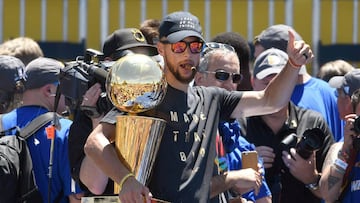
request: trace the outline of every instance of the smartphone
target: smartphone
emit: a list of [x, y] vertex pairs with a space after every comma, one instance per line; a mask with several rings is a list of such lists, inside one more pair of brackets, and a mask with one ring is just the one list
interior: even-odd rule
[[247, 168], [251, 168], [257, 171], [258, 169], [258, 156], [257, 151], [245, 151], [241, 153], [242, 155], [242, 167], [243, 169]]

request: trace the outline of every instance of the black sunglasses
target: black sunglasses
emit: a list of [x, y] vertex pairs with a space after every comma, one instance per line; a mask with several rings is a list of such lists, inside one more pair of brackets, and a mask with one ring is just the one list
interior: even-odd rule
[[224, 81], [228, 80], [231, 74], [232, 80], [232, 82], [235, 83], [240, 83], [242, 79], [242, 75], [237, 73], [230, 73], [223, 70], [218, 70], [216, 71], [203, 71], [203, 72], [215, 74], [215, 77], [217, 80]]
[[175, 53], [183, 53], [186, 49], [188, 46], [190, 49], [191, 53], [196, 54], [201, 52], [202, 48], [204, 43], [201, 41], [197, 41], [189, 42], [181, 41], [173, 43], [170, 43], [170, 42], [166, 40], [162, 40], [161, 43], [166, 44], [170, 44], [171, 46], [171, 50]]

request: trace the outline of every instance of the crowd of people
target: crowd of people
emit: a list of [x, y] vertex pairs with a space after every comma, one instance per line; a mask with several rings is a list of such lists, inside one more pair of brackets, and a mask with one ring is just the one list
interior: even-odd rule
[[[360, 198], [359, 173], [360, 147], [360, 105], [360, 71], [344, 60], [336, 60], [323, 65], [316, 78], [307, 72], [306, 65], [313, 60], [314, 54], [311, 48], [293, 28], [284, 24], [273, 25], [265, 29], [255, 37], [253, 54], [246, 39], [236, 32], [219, 33], [209, 41], [205, 41], [199, 19], [189, 12], [179, 11], [170, 13], [160, 20], [148, 19], [137, 28], [126, 28], [116, 30], [108, 36], [103, 45], [104, 61], [110, 64], [128, 55], [137, 54], [147, 55], [159, 63], [167, 83], [166, 93], [160, 104], [140, 115], [166, 120], [166, 126], [152, 168], [151, 175], [145, 184], [139, 181], [130, 167], [119, 157], [115, 144], [117, 129], [125, 124], [117, 123], [117, 116], [128, 114], [111, 105], [99, 109], [98, 102], [106, 86], [100, 82], [90, 83], [77, 109], [69, 116], [63, 112], [68, 111], [66, 95], [62, 94], [61, 83], [62, 72], [66, 67], [63, 62], [45, 56], [37, 43], [30, 38], [22, 37], [6, 41], [0, 45], [0, 97], [1, 130], [10, 129], [15, 126], [22, 128], [37, 117], [48, 112], [54, 112], [54, 119], [26, 140], [32, 159], [35, 180], [43, 202], [80, 202], [83, 197], [106, 196], [116, 196], [121, 203], [146, 202], [241, 202], [277, 203], [298, 202], [356, 202]], [[250, 152], [256, 154], [255, 167], [244, 168], [243, 155]], [[54, 139], [49, 139], [49, 128], [55, 129]], [[120, 187], [116, 193], [113, 185]]]

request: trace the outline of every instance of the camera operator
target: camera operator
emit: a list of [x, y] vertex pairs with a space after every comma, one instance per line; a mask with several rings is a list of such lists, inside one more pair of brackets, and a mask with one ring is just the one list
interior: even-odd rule
[[[318, 188], [318, 182], [320, 178], [322, 164], [327, 152], [334, 140], [326, 121], [320, 113], [295, 106], [290, 100], [288, 104], [279, 111], [272, 114], [250, 117], [247, 120], [247, 134], [246, 139], [251, 143], [255, 144], [259, 155], [263, 158], [265, 170], [265, 178], [272, 193], [272, 202], [276, 203], [321, 202], [321, 197]], [[253, 74], [253, 86], [254, 90], [264, 90], [269, 83], [282, 69], [288, 60], [287, 54], [279, 49], [271, 48], [261, 53], [255, 60]], [[310, 150], [306, 147], [310, 144]], [[303, 156], [305, 150], [307, 156]]]
[[320, 183], [321, 192], [324, 198], [328, 202], [343, 202], [347, 203], [358, 202], [360, 195], [360, 173], [359, 166], [360, 156], [359, 152], [360, 144], [360, 120], [358, 116], [360, 115], [360, 88], [360, 71], [356, 69], [343, 76], [336, 76], [330, 79], [329, 84], [337, 89], [338, 99], [338, 106], [340, 114], [345, 121], [344, 136], [343, 140], [332, 145], [326, 157], [323, 168], [323, 174]]
[[[90, 83], [90, 87], [86, 92], [83, 97], [80, 108], [81, 109], [74, 118], [74, 122], [70, 129], [69, 140], [69, 155], [72, 176], [76, 181], [80, 183], [83, 188], [89, 194], [85, 194], [85, 196], [90, 196], [94, 194], [113, 194], [113, 185], [112, 181], [108, 181], [108, 177], [104, 175], [102, 171], [85, 156], [83, 149], [85, 143], [88, 136], [94, 127], [95, 127], [110, 108], [104, 107], [99, 112], [99, 99], [102, 93], [104, 84], [98, 81]], [[108, 36], [103, 46], [103, 50], [105, 63], [117, 60], [122, 57], [130, 53], [139, 53], [152, 56], [158, 54], [156, 47], [148, 44], [145, 38], [138, 28], [126, 28], [114, 31], [111, 35]]]

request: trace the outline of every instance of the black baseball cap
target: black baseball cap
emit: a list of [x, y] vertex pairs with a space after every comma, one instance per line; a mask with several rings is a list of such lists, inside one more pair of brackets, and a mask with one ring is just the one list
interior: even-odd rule
[[345, 92], [348, 96], [351, 96], [355, 90], [359, 89], [360, 87], [360, 69], [355, 69], [342, 76], [335, 76], [330, 79], [328, 83], [329, 83], [331, 87], [336, 88], [343, 88]]
[[179, 11], [171, 13], [170, 14], [164, 17], [160, 24], [159, 31], [159, 37], [161, 41], [161, 38], [166, 37], [168, 42], [173, 43], [177, 42], [187, 37], [193, 36], [205, 41], [202, 35], [202, 29], [199, 21], [197, 17], [188, 12], [182, 11]]
[[24, 71], [25, 73], [25, 66], [21, 60], [15, 57], [6, 55], [0, 55], [0, 73], [1, 71], [0, 78], [0, 89], [5, 91], [8, 92], [15, 92], [16, 90], [17, 82], [19, 81], [23, 81], [25, 80], [25, 76]]
[[59, 81], [59, 75], [61, 70], [64, 66], [64, 64], [59, 61], [55, 60], [55, 59], [43, 57], [40, 57], [32, 61], [26, 66], [25, 73], [27, 77], [25, 83], [25, 89], [34, 89], [39, 88], [47, 84], [49, 84], [54, 83]]
[[103, 52], [105, 57], [109, 57], [110, 56], [118, 51], [122, 51], [128, 49], [138, 47], [143, 47], [148, 49], [150, 57], [158, 54], [156, 46], [148, 44], [145, 37], [144, 36], [140, 30], [136, 28], [125, 28], [123, 29], [119, 29], [115, 31], [110, 35], [107, 38], [104, 43], [103, 48]]
[[287, 25], [281, 24], [275, 24], [277, 25], [273, 25], [262, 31], [259, 35], [255, 37], [254, 42], [255, 44], [258, 43], [262, 45], [265, 49], [274, 48], [280, 49], [281, 50], [285, 52], [287, 52], [287, 45], [289, 40], [289, 36], [288, 31], [292, 29], [295, 34], [295, 40], [302, 40], [302, 37], [291, 27]]

